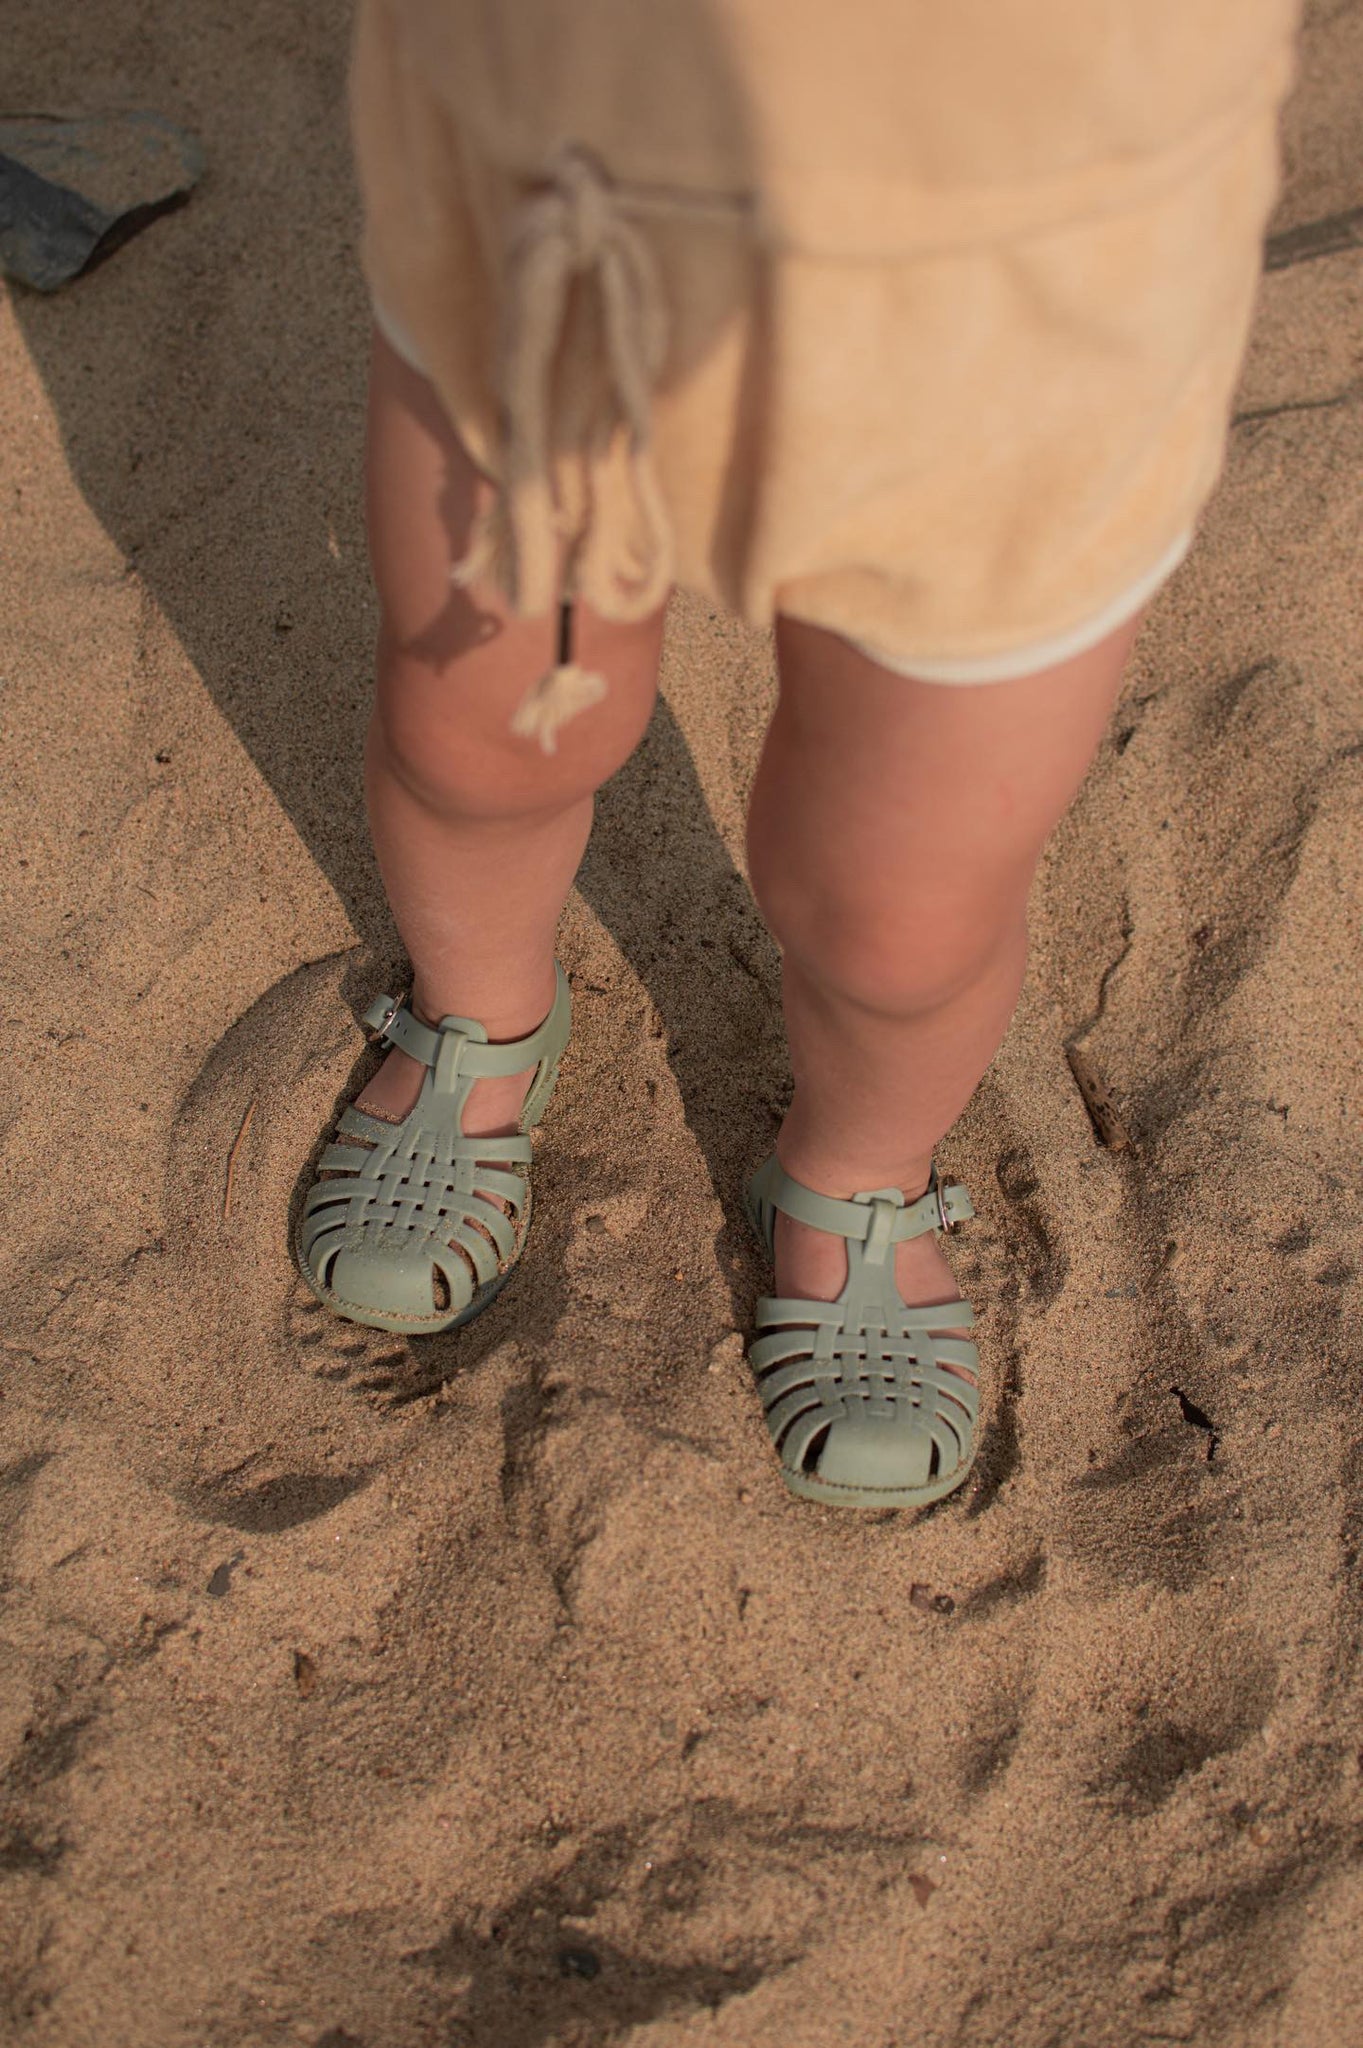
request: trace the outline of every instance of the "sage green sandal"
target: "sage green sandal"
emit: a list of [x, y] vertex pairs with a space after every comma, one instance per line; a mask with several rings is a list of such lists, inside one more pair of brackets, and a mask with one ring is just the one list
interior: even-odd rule
[[932, 1177], [925, 1195], [910, 1205], [898, 1189], [883, 1189], [840, 1201], [813, 1192], [787, 1174], [773, 1156], [758, 1170], [748, 1189], [748, 1211], [755, 1230], [773, 1256], [776, 1212], [847, 1240], [848, 1281], [836, 1302], [765, 1297], [756, 1306], [757, 1337], [748, 1353], [786, 1485], [800, 1497], [862, 1508], [922, 1507], [962, 1485], [974, 1461], [979, 1403], [978, 1387], [958, 1374], [979, 1371], [975, 1344], [933, 1332], [974, 1325], [973, 1310], [964, 1302], [922, 1307], [906, 1306], [895, 1284], [893, 1246], [934, 1229], [949, 1230], [975, 1213], [964, 1187]]
[[[399, 1124], [348, 1106], [338, 1121], [337, 1137], [321, 1154], [318, 1177], [305, 1200], [295, 1248], [302, 1276], [319, 1299], [343, 1317], [384, 1331], [425, 1335], [453, 1329], [470, 1321], [499, 1293], [522, 1250], [530, 1215], [531, 1132], [550, 1096], [570, 1030], [570, 993], [562, 970], [556, 968], [556, 996], [549, 1014], [538, 1030], [516, 1042], [491, 1044], [482, 1024], [450, 1015], [432, 1029], [403, 1005], [382, 997], [363, 1020], [378, 1041], [405, 1051], [428, 1068], [415, 1106]], [[462, 1113], [476, 1081], [519, 1074], [535, 1068], [515, 1137], [464, 1136]]]

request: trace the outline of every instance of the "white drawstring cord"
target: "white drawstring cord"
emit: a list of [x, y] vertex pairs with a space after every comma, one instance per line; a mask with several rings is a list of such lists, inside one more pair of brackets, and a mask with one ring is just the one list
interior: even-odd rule
[[[570, 147], [549, 168], [547, 186], [524, 201], [508, 250], [498, 383], [505, 441], [497, 502], [475, 531], [468, 553], [453, 574], [462, 585], [495, 578], [518, 616], [542, 616], [558, 601], [581, 595], [607, 618], [640, 620], [662, 605], [672, 580], [673, 547], [670, 523], [650, 450], [652, 388], [667, 352], [667, 322], [658, 272], [645, 238], [624, 217], [604, 172], [586, 152]], [[629, 472], [637, 514], [637, 533], [629, 542], [604, 534], [588, 514], [580, 531], [567, 532], [553, 477], [553, 372], [574, 279], [591, 275], [597, 283], [612, 396], [627, 434]], [[605, 681], [573, 662], [570, 629], [562, 635], [558, 662], [530, 691], [513, 718], [513, 731], [537, 739], [547, 754], [556, 751], [558, 728], [606, 694]]]

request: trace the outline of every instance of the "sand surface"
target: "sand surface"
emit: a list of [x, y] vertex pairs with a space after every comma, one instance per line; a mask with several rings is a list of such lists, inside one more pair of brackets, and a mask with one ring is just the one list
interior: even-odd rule
[[[365, 845], [357, 764], [373, 623], [357, 492], [366, 332], [342, 114], [344, 11], [313, 1], [109, 5], [26, 11], [6, 25], [7, 95], [19, 109], [148, 104], [199, 130], [210, 169], [193, 201], [61, 296], [0, 304], [0, 638], [3, 1095], [0, 2037], [37, 2048], [548, 2048], [629, 2042], [631, 2048], [1124, 2048], [1145, 2041], [1349, 2048], [1363, 2036], [1363, 1421], [1359, 1399], [1360, 336], [1363, 8], [1315, 5], [1287, 130], [1287, 179], [1225, 479], [1196, 548], [1145, 631], [1115, 729], [1037, 884], [1033, 975], [1012, 1035], [943, 1156], [981, 1211], [956, 1256], [982, 1317], [989, 1430], [970, 1488], [924, 1519], [848, 1516], [791, 1501], [778, 1481], [737, 1335], [763, 1278], [738, 1217], [739, 1178], [767, 1146], [786, 1089], [774, 957], [741, 881], [741, 812], [772, 687], [767, 646], [693, 602], [677, 605], [662, 707], [643, 750], [609, 793], [562, 945], [576, 988], [577, 1034], [540, 1147], [532, 1250], [511, 1291], [468, 1335], [406, 1344], [330, 1320], [293, 1277], [285, 1224], [318, 1133], [356, 1073], [355, 1010], [402, 971]], [[1137, 1142], [1121, 1156], [1097, 1146], [1064, 1057], [1075, 1034], [1110, 1082]]]

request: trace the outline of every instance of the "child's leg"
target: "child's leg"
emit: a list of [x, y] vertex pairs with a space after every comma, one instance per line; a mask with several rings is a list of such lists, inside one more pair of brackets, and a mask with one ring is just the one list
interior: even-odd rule
[[[478, 1019], [494, 1040], [516, 1039], [538, 1027], [554, 999], [554, 933], [590, 831], [594, 792], [630, 756], [647, 724], [655, 694], [662, 614], [637, 625], [608, 624], [577, 607], [575, 658], [608, 680], [606, 699], [564, 726], [554, 756], [509, 731], [515, 706], [555, 659], [557, 620], [517, 621], [497, 598], [462, 591], [450, 579], [490, 488], [475, 470], [428, 383], [376, 335], [370, 386], [367, 463], [368, 537], [381, 610], [377, 696], [365, 760], [369, 818], [384, 885], [414, 970], [413, 1003], [429, 1020], [454, 1013]], [[415, 1099], [423, 1069], [395, 1051], [364, 1094], [362, 1106], [391, 1117], [404, 1115]], [[471, 1133], [514, 1127], [527, 1082], [480, 1081], [464, 1120]]]
[[[788, 619], [777, 628], [782, 690], [754, 787], [749, 826], [751, 876], [757, 898], [784, 954], [784, 998], [796, 1092], [777, 1144], [782, 1164], [799, 1182], [835, 1197], [891, 1185], [916, 1198], [927, 1183], [934, 1148], [964, 1107], [1003, 1037], [1021, 986], [1026, 951], [1026, 901], [1037, 857], [1077, 788], [1109, 718], [1136, 621], [1084, 655], [1021, 681], [962, 687], [918, 682], [887, 672], [835, 636]], [[844, 1244], [782, 1216], [777, 1226], [777, 1294], [833, 1300], [847, 1279]], [[911, 1303], [953, 1300], [959, 1293], [931, 1234], [897, 1248], [899, 1289]]]

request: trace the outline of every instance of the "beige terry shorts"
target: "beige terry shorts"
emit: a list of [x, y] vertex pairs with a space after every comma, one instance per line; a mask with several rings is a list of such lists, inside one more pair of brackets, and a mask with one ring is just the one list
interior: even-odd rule
[[[1193, 537], [1191, 528], [1175, 538], [1153, 565], [1107, 604], [1066, 631], [1029, 643], [983, 656], [934, 659], [903, 655], [841, 633], [860, 652], [884, 667], [917, 680], [949, 685], [969, 685], [1013, 680], [1035, 674], [1086, 652], [1130, 620], [1149, 602], [1186, 556]], [[391, 348], [420, 375], [430, 375], [409, 333], [377, 300], [373, 304], [374, 323]]]
[[[572, 249], [571, 276], [527, 375], [523, 348], [509, 379], [537, 417], [548, 482], [528, 495], [578, 551], [576, 589], [606, 615], [628, 616], [664, 572], [759, 626], [783, 612], [841, 635], [889, 666], [929, 680], [976, 683], [1029, 673], [1095, 643], [1140, 608], [1180, 559], [1217, 476], [1277, 178], [1276, 107], [1259, 106], [1128, 199], [1038, 225], [974, 223], [970, 234], [867, 255], [785, 245], [719, 208], [658, 205], [598, 163], [598, 187], [526, 180], [482, 155], [451, 106], [391, 44], [389, 14], [363, 6], [352, 84], [368, 284], [388, 338], [428, 375], [476, 463], [513, 489], [528, 460], [508, 438], [507, 322], [529, 304], [511, 305], [507, 250], [524, 252], [532, 209]], [[605, 248], [625, 250], [625, 294], [655, 296], [645, 425], [625, 404], [599, 263]], [[650, 557], [633, 587], [617, 565]]]

